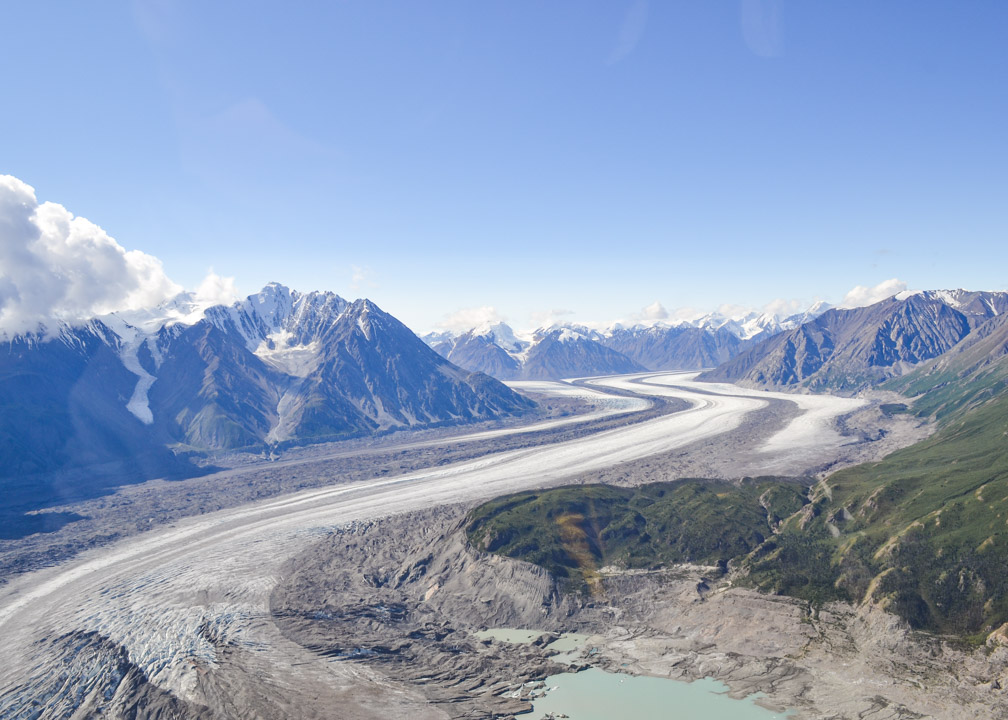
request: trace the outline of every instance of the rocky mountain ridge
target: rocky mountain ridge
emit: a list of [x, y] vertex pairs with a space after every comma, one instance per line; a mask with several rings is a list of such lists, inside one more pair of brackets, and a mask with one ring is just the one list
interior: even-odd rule
[[869, 306], [850, 309], [832, 309], [790, 331], [782, 332], [759, 343], [716, 368], [700, 376], [702, 380], [735, 382], [745, 385], [853, 392], [908, 372], [921, 363], [938, 357], [949, 351], [989, 320], [1008, 311], [1008, 293], [957, 290], [904, 293]]
[[617, 323], [602, 331], [574, 323], [557, 324], [535, 330], [529, 337], [521, 338], [504, 322], [487, 323], [461, 333], [441, 332], [429, 333], [422, 338], [442, 355], [460, 366], [505, 380], [520, 379], [554, 379], [653, 370], [698, 370], [717, 366], [765, 338], [800, 325], [830, 308], [828, 304], [819, 302], [803, 312], [784, 317], [769, 313], [752, 312], [738, 316], [710, 313], [691, 321], [661, 322], [628, 326]]
[[167, 315], [192, 321], [159, 321], [158, 312], [145, 311], [141, 317], [118, 313], [77, 326], [61, 325], [6, 340], [0, 350], [0, 476], [16, 479], [78, 467], [105, 467], [109, 473], [153, 477], [178, 469], [174, 454], [299, 443], [340, 438], [398, 428], [461, 423], [522, 413], [534, 404], [490, 377], [458, 368], [430, 349], [405, 326], [367, 299], [348, 301], [332, 293], [300, 293], [274, 283], [233, 305], [209, 307], [198, 319], [176, 303]]

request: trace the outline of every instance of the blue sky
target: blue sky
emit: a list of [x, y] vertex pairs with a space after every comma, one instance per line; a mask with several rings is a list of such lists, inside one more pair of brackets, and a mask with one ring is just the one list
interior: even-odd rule
[[33, 186], [40, 201], [54, 201], [100, 225], [123, 246], [157, 256], [173, 281], [194, 288], [211, 268], [249, 293], [274, 279], [299, 289], [330, 289], [348, 297], [367, 295], [418, 331], [428, 330], [460, 309], [488, 306], [521, 328], [559, 309], [565, 319], [602, 321], [629, 317], [656, 300], [666, 307], [761, 306], [776, 299], [839, 301], [850, 288], [898, 278], [913, 288], [1008, 288], [1008, 4], [1001, 2], [771, 2], [298, 2], [67, 2], [6, 4], [0, 39], [8, 60], [0, 125], [0, 170]]

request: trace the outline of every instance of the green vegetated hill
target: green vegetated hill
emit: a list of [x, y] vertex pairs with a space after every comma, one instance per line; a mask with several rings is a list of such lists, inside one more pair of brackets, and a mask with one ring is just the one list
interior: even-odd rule
[[968, 635], [986, 632], [1008, 621], [1008, 461], [1008, 395], [969, 411], [925, 441], [892, 454], [881, 461], [837, 472], [813, 489], [812, 502], [783, 525], [780, 532], [747, 558], [752, 580], [761, 588], [815, 600], [833, 598], [874, 601], [905, 618], [915, 628]]
[[545, 491], [525, 492], [492, 500], [472, 512], [466, 525], [470, 543], [482, 550], [523, 559], [543, 566], [564, 581], [569, 590], [584, 592], [595, 588], [599, 569], [611, 564], [628, 568], [649, 568], [671, 563], [690, 562], [714, 565], [748, 553], [772, 535], [775, 527], [806, 504], [804, 485], [770, 479], [757, 479], [738, 484], [705, 480], [686, 480], [625, 488], [602, 485], [569, 486]]
[[927, 440], [897, 452], [881, 461], [839, 471], [810, 489], [767, 478], [735, 485], [716, 481], [691, 480], [626, 489], [601, 486], [570, 487], [497, 499], [472, 512], [467, 533], [475, 547], [539, 563], [576, 588], [591, 587], [599, 567], [611, 563], [634, 569], [684, 561], [707, 563], [731, 561], [746, 573], [747, 581], [763, 590], [819, 602], [835, 599], [874, 602], [903, 617], [913, 628], [979, 638], [1008, 621], [1008, 419], [1008, 394], [966, 410]]
[[979, 637], [1008, 621], [1008, 416], [1008, 315], [995, 317], [950, 351], [883, 385], [909, 397], [907, 411], [938, 422], [939, 432], [924, 441], [894, 453], [880, 461], [837, 472], [813, 489], [809, 506], [782, 526], [779, 533], [746, 559], [751, 580], [761, 588], [814, 600], [837, 598], [877, 603], [905, 618], [914, 628]]

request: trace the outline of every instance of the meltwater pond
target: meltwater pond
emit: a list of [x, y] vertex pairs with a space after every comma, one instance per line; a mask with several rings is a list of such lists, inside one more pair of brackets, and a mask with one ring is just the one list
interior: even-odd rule
[[[710, 678], [691, 682], [673, 679], [605, 672], [597, 668], [590, 668], [576, 673], [562, 673], [545, 678], [546, 691], [532, 700], [534, 710], [528, 717], [537, 719], [552, 714], [556, 717], [568, 717], [572, 720], [619, 720], [623, 718], [638, 720], [782, 720], [791, 716], [791, 712], [781, 713], [772, 711], [755, 704], [754, 698], [734, 699], [727, 695], [729, 687]], [[571, 664], [591, 656], [595, 651], [590, 642], [591, 636], [577, 633], [563, 633], [547, 644], [546, 648], [555, 652], [551, 659], [557, 662]], [[546, 633], [543, 629], [493, 628], [476, 633], [476, 637], [510, 643], [530, 643]]]
[[533, 713], [528, 717], [541, 718], [550, 713], [557, 717], [567, 716], [572, 720], [617, 720], [621, 718], [633, 718], [637, 720], [782, 720], [789, 717], [790, 713], [776, 713], [755, 704], [751, 699], [739, 700], [726, 696], [728, 688], [715, 680], [707, 679], [690, 682], [660, 678], [611, 673], [594, 668], [576, 673], [564, 673], [548, 677], [545, 681], [548, 691], [533, 701]]

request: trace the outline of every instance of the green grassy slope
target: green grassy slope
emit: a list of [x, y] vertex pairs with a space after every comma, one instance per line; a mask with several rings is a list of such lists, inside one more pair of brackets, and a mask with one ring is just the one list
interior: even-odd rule
[[930, 438], [878, 461], [835, 473], [815, 489], [810, 507], [787, 521], [779, 534], [750, 557], [751, 580], [764, 589], [814, 599], [840, 597], [856, 600], [868, 598], [901, 615], [916, 628], [967, 635], [985, 632], [1008, 621], [1008, 498], [1008, 396], [1003, 396], [963, 415]]
[[610, 564], [630, 568], [647, 568], [675, 562], [693, 562], [713, 565], [750, 552], [772, 534], [774, 527], [805, 504], [805, 486], [764, 479], [737, 484], [689, 479], [675, 483], [656, 483], [632, 489], [600, 485], [575, 486], [506, 496], [486, 503], [472, 512], [466, 525], [470, 542], [479, 549], [518, 558], [541, 565], [566, 582], [568, 590], [584, 592], [594, 589], [599, 568]]

